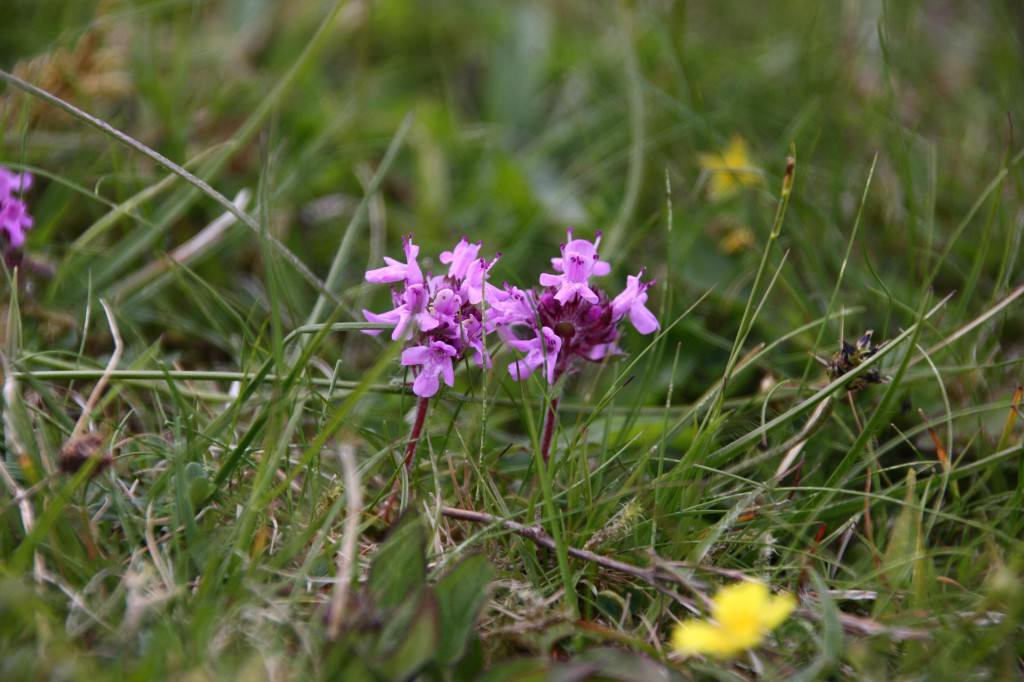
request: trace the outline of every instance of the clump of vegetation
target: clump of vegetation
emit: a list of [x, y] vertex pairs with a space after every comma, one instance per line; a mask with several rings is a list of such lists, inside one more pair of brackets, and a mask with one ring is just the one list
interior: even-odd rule
[[1014, 113], [1024, 106], [1020, 12], [1014, 4], [796, 2], [761, 6], [671, 2], [454, 3], [226, 0], [213, 3], [13, 0], [0, 32], [0, 245], [4, 258], [0, 528], [0, 679], [1013, 679], [1023, 674], [1021, 343], [1022, 170]]

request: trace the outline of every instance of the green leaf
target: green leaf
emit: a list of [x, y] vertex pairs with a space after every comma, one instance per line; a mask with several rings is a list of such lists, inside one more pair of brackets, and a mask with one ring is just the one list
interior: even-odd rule
[[409, 679], [418, 671], [433, 660], [438, 650], [439, 638], [439, 628], [438, 608], [435, 598], [430, 592], [426, 592], [421, 600], [401, 643], [397, 648], [388, 654], [382, 663], [382, 667], [388, 678], [396, 680]]
[[824, 674], [833, 669], [843, 652], [843, 633], [838, 608], [828, 592], [825, 583], [815, 571], [809, 570], [810, 577], [818, 598], [819, 608], [822, 614], [822, 636], [819, 643], [820, 653], [810, 665], [804, 668], [790, 678], [793, 682], [811, 682], [822, 678]]
[[534, 658], [509, 660], [494, 666], [478, 678], [479, 682], [544, 682], [549, 679], [549, 663], [546, 659]]
[[379, 548], [373, 560], [368, 581], [368, 590], [378, 608], [387, 609], [396, 607], [426, 583], [426, 561], [425, 557], [426, 541], [425, 529], [418, 515], [409, 513], [405, 515], [396, 522], [388, 536]]
[[838, 606], [829, 594], [826, 586], [819, 575], [812, 570], [810, 574], [816, 590], [822, 614], [822, 641], [821, 646], [823, 658], [827, 659], [830, 665], [839, 660], [843, 647], [843, 633]]
[[185, 467], [183, 471], [189, 499], [194, 508], [198, 509], [203, 501], [213, 493], [216, 488], [206, 475], [205, 469], [201, 463], [193, 461], [188, 463]]
[[[916, 471], [911, 467], [907, 472], [906, 491], [903, 505], [892, 525], [883, 559], [882, 571], [890, 587], [899, 590], [908, 588], [916, 567], [915, 555], [918, 547], [917, 530]], [[885, 611], [893, 603], [891, 599], [878, 599], [874, 613], [875, 617]]]
[[476, 555], [463, 560], [438, 583], [435, 590], [438, 602], [441, 630], [442, 635], [437, 656], [438, 662], [444, 665], [452, 664], [461, 659], [464, 654], [480, 611], [487, 598], [487, 590], [495, 571], [483, 555]]
[[645, 656], [620, 649], [608, 648], [596, 648], [588, 651], [576, 657], [572, 662], [560, 665], [555, 668], [548, 679], [568, 682], [572, 680], [591, 679], [614, 680], [624, 682], [631, 682], [642, 679], [646, 682], [669, 682], [680, 678], [675, 672]]

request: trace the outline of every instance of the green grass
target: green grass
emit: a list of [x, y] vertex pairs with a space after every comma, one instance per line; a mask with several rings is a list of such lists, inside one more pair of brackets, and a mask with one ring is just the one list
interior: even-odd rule
[[[3, 278], [3, 490], [0, 494], [0, 679], [817, 679], [1018, 679], [1024, 672], [1024, 426], [1020, 421], [1023, 197], [1019, 111], [1024, 110], [1024, 16], [1015, 2], [529, 2], [14, 0], [0, 24], [0, 67], [45, 93], [2, 79], [0, 164], [37, 174], [29, 200], [35, 220], [22, 267]], [[538, 448], [549, 393], [539, 382], [510, 382], [502, 350], [491, 373], [460, 367], [455, 387], [433, 400], [413, 471], [399, 466], [415, 406], [392, 343], [362, 334], [361, 307], [383, 308], [386, 288], [364, 285], [361, 274], [410, 233], [432, 255], [466, 235], [503, 254], [492, 279], [531, 286], [570, 225], [586, 235], [603, 229], [614, 292], [643, 265], [658, 281], [650, 300], [664, 327], [652, 338], [626, 332], [627, 357], [582, 371], [564, 383], [552, 466], [544, 468]], [[676, 657], [668, 645], [673, 624], [741, 574], [801, 596], [801, 607], [762, 646], [731, 661]], [[870, 328], [883, 347], [870, 363], [890, 379], [850, 395], [814, 361]], [[761, 180], [724, 200], [713, 199], [698, 155], [724, 149], [735, 134], [745, 138]], [[60, 453], [84, 433], [98, 433], [114, 464], [62, 475]], [[396, 485], [404, 513], [390, 530], [380, 511]], [[796, 158], [791, 191], [783, 191], [788, 156]]]

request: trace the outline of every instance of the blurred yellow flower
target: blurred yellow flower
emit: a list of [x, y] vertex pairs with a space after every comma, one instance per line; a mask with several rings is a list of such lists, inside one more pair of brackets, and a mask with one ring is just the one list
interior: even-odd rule
[[790, 594], [772, 595], [767, 586], [759, 582], [739, 582], [720, 589], [713, 599], [711, 615], [715, 622], [688, 620], [676, 626], [672, 635], [671, 644], [674, 649], [684, 655], [704, 654], [718, 658], [729, 658], [760, 643], [768, 633], [782, 623], [796, 607], [796, 599]]
[[717, 201], [733, 196], [741, 187], [757, 185], [761, 176], [761, 170], [754, 165], [750, 157], [746, 142], [741, 136], [734, 135], [726, 149], [719, 152], [699, 154], [698, 160], [701, 167], [710, 174], [708, 193], [711, 199]]
[[728, 255], [733, 255], [741, 251], [748, 249], [754, 245], [755, 239], [753, 232], [747, 226], [738, 226], [728, 231], [719, 242], [719, 248]]

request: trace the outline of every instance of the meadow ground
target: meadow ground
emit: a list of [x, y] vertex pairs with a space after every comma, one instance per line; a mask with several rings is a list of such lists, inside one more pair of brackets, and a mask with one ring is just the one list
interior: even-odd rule
[[[365, 680], [799, 679], [1002, 680], [1024, 676], [1024, 486], [1022, 402], [1024, 11], [1015, 0], [725, 3], [707, 1], [5, 0], [0, 15], [0, 165], [35, 182], [0, 177], [3, 211], [25, 206], [35, 220], [20, 248], [14, 214], [2, 213], [3, 486], [0, 495], [0, 679]], [[612, 272], [590, 280], [615, 296], [642, 267], [659, 330], [643, 335], [621, 320], [621, 355], [574, 365], [552, 386], [542, 376], [552, 345], [531, 355], [541, 370], [517, 383], [507, 368], [523, 355], [494, 333], [485, 337], [493, 368], [480, 370], [460, 347], [453, 383], [422, 404], [409, 385], [434, 365], [400, 366], [403, 342], [369, 334], [361, 309], [387, 310], [389, 286], [364, 282], [364, 272], [402, 254], [401, 235], [413, 234], [423, 270], [444, 273], [438, 254], [465, 236], [500, 258], [487, 275], [493, 285], [535, 286], [570, 228], [599, 244]], [[421, 432], [414, 457], [403, 467], [411, 431]]]

